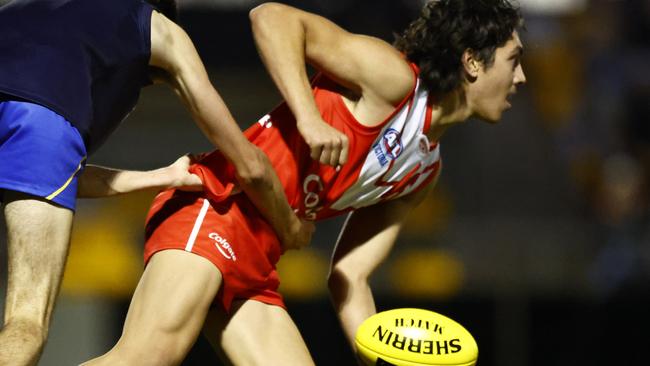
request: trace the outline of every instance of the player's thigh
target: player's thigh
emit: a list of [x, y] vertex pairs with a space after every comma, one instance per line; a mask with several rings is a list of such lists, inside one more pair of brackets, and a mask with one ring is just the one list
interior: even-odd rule
[[315, 364], [298, 329], [286, 310], [278, 306], [266, 304], [255, 300], [235, 301], [230, 315], [226, 315], [223, 311], [213, 308], [208, 315], [203, 332], [210, 342], [231, 364], [239, 366], [265, 365], [306, 366]]
[[40, 321], [48, 321], [52, 310], [62, 276], [68, 251], [73, 215], [72, 211], [35, 197], [9, 190], [3, 191], [4, 213], [7, 229], [8, 270], [6, 318], [17, 317], [23, 318], [35, 315], [41, 317]]
[[123, 333], [117, 347], [144, 354], [161, 353], [173, 358], [184, 356], [193, 344], [201, 329], [210, 306], [221, 285], [222, 277], [218, 269], [206, 259], [197, 255], [180, 250], [165, 250], [155, 254], [150, 260], [143, 274], [132, 299], [125, 322]]

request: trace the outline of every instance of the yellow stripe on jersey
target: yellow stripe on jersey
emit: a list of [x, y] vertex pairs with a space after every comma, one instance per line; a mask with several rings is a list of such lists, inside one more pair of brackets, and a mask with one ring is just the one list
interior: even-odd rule
[[84, 156], [78, 165], [78, 166], [74, 172], [64, 184], [50, 195], [45, 198], [48, 200], [52, 200], [68, 187], [68, 186], [72, 181], [81, 168], [83, 163], [86, 159], [86, 156]]

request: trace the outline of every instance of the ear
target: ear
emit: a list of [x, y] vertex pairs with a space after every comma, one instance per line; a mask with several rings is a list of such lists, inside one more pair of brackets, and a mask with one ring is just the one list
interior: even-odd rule
[[471, 49], [468, 49], [463, 52], [462, 59], [463, 66], [466, 73], [471, 80], [477, 77], [480, 69], [481, 63], [475, 58], [474, 53]]

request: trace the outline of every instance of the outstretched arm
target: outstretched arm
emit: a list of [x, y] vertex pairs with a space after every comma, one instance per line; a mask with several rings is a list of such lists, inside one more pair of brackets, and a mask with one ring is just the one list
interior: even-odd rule
[[92, 198], [109, 196], [144, 190], [158, 190], [170, 188], [183, 188], [187, 190], [199, 190], [203, 187], [199, 177], [187, 172], [192, 159], [186, 155], [178, 159], [169, 166], [154, 170], [144, 171], [121, 170], [94, 165], [87, 165], [79, 178], [78, 197], [83, 198]]
[[305, 246], [310, 240], [309, 230], [304, 230], [304, 224], [294, 213], [288, 203], [282, 186], [266, 155], [247, 140], [218, 93], [212, 85], [202, 62], [188, 35], [177, 25], [155, 11], [152, 16], [151, 56], [150, 65], [164, 70], [167, 77], [166, 82], [174, 89], [191, 113], [197, 124], [209, 139], [234, 166], [240, 186], [263, 215], [272, 225], [286, 248], [293, 248]]
[[[425, 189], [405, 197], [374, 206], [360, 209], [350, 214], [339, 237], [332, 260], [328, 283], [331, 297], [346, 336], [353, 349], [355, 335], [358, 328], [363, 321], [376, 312], [375, 302], [368, 282], [371, 275], [380, 264], [386, 259], [394, 244], [403, 225], [408, 212], [420, 202], [435, 183]], [[374, 224], [368, 226], [369, 221]]]

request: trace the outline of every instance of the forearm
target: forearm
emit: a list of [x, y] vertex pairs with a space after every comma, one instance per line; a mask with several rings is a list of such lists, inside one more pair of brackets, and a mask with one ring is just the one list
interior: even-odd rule
[[[240, 187], [248, 196], [265, 218], [271, 223], [281, 240], [286, 241], [291, 224], [295, 224], [298, 220], [288, 204], [284, 190], [276, 173], [266, 155], [247, 139], [244, 135], [219, 94], [211, 85], [207, 76], [197, 78], [189, 73], [180, 74], [176, 86], [181, 98], [191, 112], [195, 121], [207, 137], [223, 154], [234, 166]], [[189, 92], [196, 89], [201, 92]]]
[[294, 242], [297, 238], [292, 237], [301, 223], [297, 216], [289, 204], [283, 187], [275, 171], [265, 155], [259, 151], [260, 159], [260, 167], [263, 172], [253, 179], [238, 178], [241, 188], [258, 210], [271, 225], [286, 249], [292, 249]]
[[93, 165], [87, 165], [79, 179], [78, 196], [81, 198], [92, 198], [109, 196], [136, 191], [151, 189], [158, 189], [169, 186], [171, 181], [167, 168], [163, 168], [150, 171], [133, 171], [121, 170]]
[[336, 311], [345, 335], [352, 349], [356, 352], [355, 343], [354, 341], [357, 329], [365, 319], [376, 313], [376, 308], [371, 289], [367, 281], [362, 279], [355, 280], [351, 280], [339, 273], [333, 272], [329, 279], [330, 296]]
[[[369, 282], [371, 276], [386, 259], [395, 243], [407, 211], [404, 205], [398, 204], [395, 200], [383, 204], [362, 208], [350, 214], [343, 227], [333, 256], [328, 283], [331, 296], [345, 334], [353, 349], [355, 349], [354, 340], [356, 332], [361, 323], [370, 316], [376, 313], [376, 308]], [[369, 221], [374, 224], [368, 226]]]
[[[291, 240], [290, 236], [299, 221], [289, 204], [283, 187], [275, 170], [268, 158], [261, 150], [245, 138], [239, 129], [232, 128], [232, 131], [221, 131], [221, 134], [216, 134], [213, 142], [218, 146], [224, 155], [234, 166], [239, 185], [242, 190], [264, 217], [272, 226], [280, 239], [285, 245]], [[226, 129], [237, 125], [233, 123], [223, 124]], [[225, 139], [224, 136], [231, 136]]]
[[[266, 155], [257, 147], [245, 138], [232, 119], [231, 122], [222, 124], [223, 129], [219, 133], [209, 128], [206, 135], [213, 137], [212, 141], [229, 161], [233, 164], [239, 185], [242, 190], [264, 217], [272, 226], [283, 244], [291, 246], [291, 236], [295, 228], [300, 225], [299, 220], [288, 203], [284, 189], [274, 168]], [[226, 108], [222, 113], [228, 113]]]

